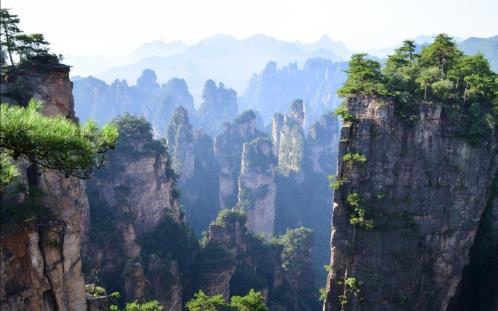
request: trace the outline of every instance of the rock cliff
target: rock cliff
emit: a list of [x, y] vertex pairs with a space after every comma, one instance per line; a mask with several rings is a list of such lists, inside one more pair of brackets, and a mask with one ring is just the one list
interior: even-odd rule
[[238, 198], [239, 204], [246, 212], [248, 217], [247, 226], [252, 232], [259, 233], [273, 234], [274, 230], [276, 189], [275, 175], [276, 171], [276, 161], [273, 153], [273, 145], [270, 138], [259, 138], [243, 145], [242, 161], [239, 182], [239, 193]]
[[[0, 294], [2, 309], [9, 310], [87, 310], [83, 276], [81, 272], [80, 246], [87, 229], [88, 203], [85, 193], [85, 185], [82, 181], [51, 170], [41, 170], [35, 166], [20, 162], [19, 169], [21, 173], [15, 191], [2, 194], [2, 207], [12, 204], [19, 208], [35, 205], [46, 216], [24, 222], [2, 224], [1, 247], [1, 266], [0, 275], [2, 280]], [[72, 93], [72, 84], [69, 78], [69, 67], [62, 65], [23, 66], [11, 74], [2, 86], [1, 93], [2, 101], [26, 105], [30, 97], [44, 101], [43, 113], [47, 115], [62, 115], [76, 121]], [[2, 222], [9, 221], [3, 213]], [[35, 192], [40, 195], [34, 199]]]
[[209, 227], [205, 237], [203, 248], [195, 260], [198, 263], [194, 271], [200, 288], [211, 295], [221, 294], [225, 297], [236, 295], [245, 295], [251, 288], [262, 292], [268, 305], [271, 310], [315, 310], [317, 306], [317, 292], [310, 284], [314, 284], [314, 275], [310, 263], [310, 253], [312, 242], [311, 230], [301, 228], [290, 230], [284, 235], [271, 241], [258, 238], [249, 232], [246, 226], [247, 218], [245, 214], [237, 211], [223, 210]]
[[[176, 256], [166, 260], [166, 254], [172, 252], [163, 249], [164, 254], [159, 254], [154, 243], [158, 237], [162, 237], [163, 247], [167, 247], [170, 240], [163, 236], [162, 231], [165, 225], [181, 230], [183, 217], [179, 202], [176, 181], [165, 146], [152, 138], [151, 125], [144, 119], [126, 115], [116, 120], [120, 134], [115, 150], [109, 152], [107, 165], [97, 172], [96, 176], [88, 182], [87, 192], [90, 202], [91, 215], [89, 243], [84, 260], [87, 277], [92, 282], [103, 283], [110, 292], [119, 290], [127, 301], [151, 299], [159, 299], [162, 304], [172, 310], [181, 310], [181, 284], [179, 280]], [[171, 282], [159, 282], [158, 278], [170, 277]]]
[[462, 277], [462, 269], [469, 261], [468, 253], [473, 244], [481, 215], [488, 199], [495, 169], [496, 137], [494, 133], [473, 144], [458, 135], [455, 123], [450, 120], [447, 106], [437, 103], [419, 102], [414, 113], [417, 121], [410, 124], [395, 113], [395, 105], [390, 101], [356, 97], [348, 100], [348, 109], [353, 121], [345, 123], [341, 131], [338, 170], [336, 181], [337, 189], [334, 195], [331, 268], [327, 285], [327, 296], [323, 310], [447, 310], [450, 300], [455, 294]]
[[216, 136], [214, 146], [214, 152], [219, 165], [220, 172], [219, 175], [219, 193], [220, 209], [231, 208], [237, 203], [238, 191], [238, 180], [241, 168], [241, 159], [244, 143], [249, 142], [256, 138], [265, 135], [256, 128], [256, 114], [250, 110], [243, 113], [235, 119], [233, 123], [225, 123], [222, 132]]

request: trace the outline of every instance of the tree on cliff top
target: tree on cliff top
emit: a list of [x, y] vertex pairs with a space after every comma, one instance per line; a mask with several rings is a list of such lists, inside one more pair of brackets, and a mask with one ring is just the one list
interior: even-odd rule
[[348, 78], [342, 87], [338, 90], [338, 94], [344, 97], [347, 97], [353, 94], [364, 95], [386, 95], [387, 91], [383, 80], [383, 76], [381, 72], [381, 67], [379, 62], [367, 58], [367, 54], [363, 53], [358, 54], [353, 54], [349, 63]]
[[7, 54], [11, 66], [15, 65], [14, 56], [17, 56], [20, 64], [57, 64], [62, 60], [62, 56], [54, 54], [49, 52], [49, 44], [45, 39], [43, 34], [36, 33], [34, 34], [26, 34], [21, 31], [18, 25], [20, 20], [17, 15], [11, 14], [8, 9], [0, 9], [0, 43], [1, 47], [0, 56], [0, 60], [2, 65], [6, 63]]
[[[348, 79], [338, 93], [346, 99], [361, 96], [367, 96], [386, 97], [395, 103], [395, 111], [402, 119], [412, 122], [417, 121], [417, 103], [428, 102], [435, 102], [443, 104], [448, 117], [456, 124], [460, 136], [468, 138], [471, 143], [477, 143], [483, 138], [488, 136], [498, 123], [498, 75], [492, 71], [488, 61], [480, 54], [468, 56], [461, 52], [452, 38], [445, 34], [439, 34], [433, 43], [423, 48], [419, 54], [415, 54], [415, 44], [411, 41], [407, 41], [389, 57], [382, 71], [380, 63], [374, 60], [367, 59], [366, 54], [354, 54], [349, 62]], [[336, 112], [346, 120], [354, 120], [355, 116], [350, 114], [348, 108], [344, 105]]]
[[89, 178], [92, 172], [101, 165], [104, 159], [104, 154], [108, 149], [113, 148], [118, 135], [115, 125], [106, 125], [100, 130], [95, 123], [90, 121], [83, 125], [77, 124], [60, 116], [50, 117], [44, 116], [39, 112], [41, 105], [37, 102], [32, 100], [27, 108], [5, 104], [0, 104], [0, 152], [1, 158], [0, 187], [10, 183], [15, 175], [13, 161], [22, 158], [47, 168], [58, 170], [64, 174], [81, 178]]

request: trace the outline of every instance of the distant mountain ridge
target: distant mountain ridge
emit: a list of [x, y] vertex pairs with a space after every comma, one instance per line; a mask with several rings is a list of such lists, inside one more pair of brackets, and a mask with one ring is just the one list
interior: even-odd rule
[[124, 79], [134, 82], [145, 68], [149, 68], [157, 72], [159, 82], [164, 82], [174, 77], [185, 79], [196, 101], [200, 102], [202, 88], [206, 80], [210, 79], [221, 81], [233, 87], [239, 94], [243, 92], [253, 74], [264, 69], [268, 62], [274, 61], [280, 64], [287, 64], [293, 62], [303, 65], [308, 58], [319, 57], [328, 59], [334, 62], [344, 61], [352, 54], [343, 43], [333, 41], [326, 36], [322, 36], [316, 43], [306, 43], [282, 41], [266, 35], [258, 34], [245, 39], [239, 40], [229, 35], [220, 34], [207, 38], [194, 45], [187, 47], [184, 43], [177, 41], [166, 43], [158, 41], [146, 43], [131, 53], [127, 63], [97, 72], [92, 75], [109, 83], [117, 79]]

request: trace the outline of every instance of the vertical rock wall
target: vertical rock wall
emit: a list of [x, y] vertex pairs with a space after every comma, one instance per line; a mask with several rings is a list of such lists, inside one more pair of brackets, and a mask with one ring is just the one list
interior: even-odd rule
[[[20, 168], [25, 185], [40, 187], [43, 194], [41, 203], [49, 209], [53, 216], [50, 221], [30, 222], [24, 225], [10, 226], [16, 228], [10, 232], [2, 230], [1, 253], [1, 299], [2, 309], [9, 310], [86, 310], [86, 303], [83, 276], [81, 272], [81, 259], [80, 254], [81, 244], [87, 229], [86, 224], [89, 210], [83, 181], [49, 170], [41, 170], [39, 176], [35, 174], [28, 177], [27, 166], [21, 164]], [[75, 120], [72, 86], [69, 76], [69, 67], [62, 65], [23, 67], [9, 77], [8, 83], [2, 85], [2, 101], [26, 105], [30, 97], [44, 101], [43, 113], [50, 116], [59, 115]], [[9, 200], [4, 196], [1, 200]]]
[[[378, 101], [370, 98], [362, 98], [349, 101], [349, 111], [357, 120], [353, 122], [346, 122], [341, 131], [337, 180], [342, 184], [334, 195], [331, 268], [327, 285], [327, 294], [324, 310], [445, 310], [460, 281], [463, 267], [469, 260], [468, 254], [473, 243], [481, 215], [486, 205], [495, 168], [496, 136], [484, 137], [478, 145], [472, 145], [456, 135], [456, 125], [445, 118], [443, 105], [436, 103], [419, 103], [418, 120], [412, 125], [404, 123], [394, 112], [394, 103]], [[342, 160], [344, 155], [357, 153], [366, 157], [365, 161]]]

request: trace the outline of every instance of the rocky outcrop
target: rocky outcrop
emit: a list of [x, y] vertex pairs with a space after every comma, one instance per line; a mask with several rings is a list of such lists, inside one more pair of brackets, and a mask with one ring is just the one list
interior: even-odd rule
[[238, 180], [240, 173], [243, 144], [251, 141], [256, 138], [265, 135], [256, 129], [256, 114], [250, 110], [243, 113], [231, 123], [225, 123], [222, 132], [216, 136], [214, 146], [214, 152], [218, 162], [220, 171], [219, 176], [219, 193], [220, 209], [229, 208], [233, 207], [237, 203], [238, 193]]
[[208, 80], [205, 84], [202, 96], [203, 101], [202, 102], [199, 111], [199, 121], [206, 132], [212, 135], [218, 133], [224, 123], [229, 122], [235, 118], [238, 110], [237, 103], [237, 93], [232, 89], [225, 88], [224, 84], [220, 82], [217, 87], [213, 80]]
[[[19, 187], [14, 196], [17, 198], [15, 204], [35, 204], [44, 210], [49, 211], [50, 216], [22, 224], [16, 223], [2, 224], [1, 259], [1, 306], [7, 310], [86, 310], [87, 306], [85, 297], [84, 280], [81, 270], [80, 248], [86, 229], [86, 222], [88, 214], [88, 203], [85, 193], [85, 185], [81, 180], [50, 170], [39, 170], [36, 166], [23, 163], [19, 168], [22, 173], [18, 182]], [[47, 115], [62, 115], [75, 120], [73, 100], [71, 92], [72, 84], [69, 79], [69, 67], [61, 65], [21, 67], [9, 77], [9, 81], [2, 85], [2, 101], [26, 105], [30, 97], [44, 101], [43, 113]], [[12, 204], [12, 194], [2, 193], [2, 204]], [[41, 194], [35, 201], [28, 201], [36, 191]], [[3, 214], [2, 221], [8, 221]]]
[[[90, 202], [91, 214], [89, 247], [86, 251], [85, 264], [88, 268], [86, 272], [90, 280], [101, 282], [109, 292], [118, 291], [122, 293], [126, 301], [153, 299], [158, 299], [165, 306], [171, 306], [172, 310], [180, 310], [182, 304], [178, 302], [177, 293], [182, 284], [178, 278], [172, 278], [171, 286], [166, 289], [154, 279], [164, 273], [175, 275], [175, 263], [163, 263], [155, 258], [156, 251], [149, 251], [149, 247], [145, 248], [153, 239], [148, 235], [155, 231], [155, 236], [161, 236], [157, 231], [167, 222], [172, 226], [181, 226], [183, 218], [178, 199], [178, 192], [175, 178], [166, 149], [160, 142], [153, 139], [151, 125], [144, 119], [126, 115], [116, 120], [120, 134], [115, 150], [109, 152], [107, 165], [97, 172], [96, 176], [89, 182], [87, 191]], [[161, 288], [165, 289], [162, 295], [155, 295]], [[163, 239], [163, 247], [167, 247], [168, 241]]]
[[498, 310], [498, 284], [495, 282], [498, 277], [498, 238], [498, 166], [497, 166], [491, 190], [491, 194], [481, 218], [475, 240], [469, 255], [470, 261], [463, 271], [461, 280], [455, 295], [452, 298], [446, 311], [468, 311], [481, 309], [484, 310]]
[[240, 105], [243, 109], [247, 109], [251, 108], [257, 110], [261, 115], [265, 124], [269, 123], [274, 114], [288, 111], [292, 102], [296, 98], [300, 98], [304, 100], [307, 122], [310, 125], [319, 120], [320, 116], [328, 111], [332, 110], [341, 102], [336, 94], [337, 90], [344, 82], [346, 78], [345, 71], [347, 67], [347, 63], [334, 63], [329, 60], [321, 58], [312, 58], [308, 59], [301, 70], [296, 63], [292, 63], [279, 68], [276, 62], [269, 62], [264, 70], [252, 77], [240, 101]]
[[239, 206], [243, 207], [248, 216], [247, 225], [252, 232], [271, 234], [274, 232], [276, 190], [275, 173], [276, 160], [273, 154], [273, 144], [269, 138], [259, 138], [243, 145], [242, 162], [239, 180], [239, 190], [238, 198]]
[[162, 136], [166, 135], [167, 127], [175, 109], [182, 106], [191, 113], [194, 113], [194, 108], [193, 99], [184, 80], [177, 78], [170, 79], [166, 84], [158, 85], [156, 74], [152, 70], [146, 69], [142, 73], [138, 80], [136, 86], [129, 86], [126, 80], [116, 80], [110, 84], [90, 76], [85, 78], [77, 77], [73, 78], [74, 82], [74, 96], [76, 104], [77, 115], [83, 120], [92, 119], [96, 121], [100, 124], [110, 121], [115, 117], [127, 113], [134, 115], [145, 116], [152, 124], [155, 133]]
[[285, 176], [287, 176], [291, 173], [297, 173], [301, 172], [305, 153], [305, 137], [303, 128], [304, 120], [304, 110], [303, 101], [297, 100], [293, 102], [289, 115], [284, 116], [282, 125], [281, 115], [277, 114], [274, 118], [273, 125], [273, 130], [272, 137], [276, 138], [275, 145], [279, 147], [276, 152], [278, 160], [278, 166], [281, 173]]
[[194, 146], [193, 129], [189, 122], [188, 111], [182, 107], [178, 107], [175, 111], [169, 125], [167, 135], [168, 148], [170, 149], [172, 167], [179, 176], [180, 185], [184, 183], [189, 179], [191, 179], [194, 173], [194, 164], [195, 160], [194, 155]]
[[246, 214], [236, 211], [224, 210], [210, 226], [206, 234], [205, 244], [197, 259], [199, 264], [195, 272], [198, 277], [197, 282], [203, 291], [212, 295], [221, 293], [225, 298], [235, 295], [246, 295], [251, 288], [263, 293], [267, 303], [272, 309], [299, 310], [315, 310], [317, 306], [317, 293], [310, 284], [314, 284], [314, 275], [310, 263], [310, 253], [312, 241], [311, 230], [301, 228], [290, 230], [285, 235], [274, 240], [270, 243], [251, 234], [246, 225]]
[[337, 158], [337, 153], [339, 138], [339, 126], [337, 118], [330, 113], [328, 113], [321, 116], [319, 120], [312, 125], [309, 129], [306, 138], [306, 160], [309, 167], [310, 171], [316, 174], [320, 174], [329, 175], [335, 172], [336, 168], [336, 162], [332, 160]]
[[468, 253], [474, 241], [480, 218], [490, 194], [490, 188], [495, 168], [496, 138], [494, 134], [482, 138], [478, 144], [471, 144], [464, 138], [458, 136], [456, 126], [446, 114], [448, 108], [438, 103], [418, 103], [416, 113], [417, 121], [410, 125], [396, 114], [394, 103], [371, 98], [355, 98], [348, 101], [349, 112], [354, 118], [353, 122], [346, 122], [341, 131], [337, 180], [339, 188], [334, 195], [331, 267], [324, 310], [446, 310], [459, 285], [463, 267], [469, 262]]

